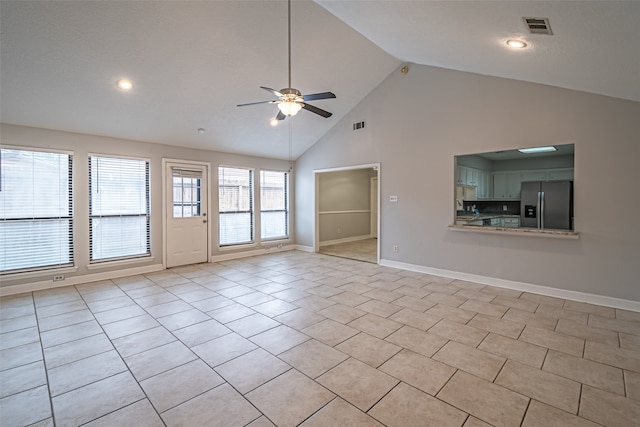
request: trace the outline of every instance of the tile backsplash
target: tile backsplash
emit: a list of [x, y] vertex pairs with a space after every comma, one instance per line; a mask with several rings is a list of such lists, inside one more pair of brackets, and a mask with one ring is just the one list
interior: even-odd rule
[[515, 200], [507, 201], [490, 201], [482, 200], [480, 201], [464, 201], [463, 206], [465, 213], [469, 211], [474, 204], [481, 214], [493, 214], [516, 215], [520, 215], [520, 200], [514, 201]]

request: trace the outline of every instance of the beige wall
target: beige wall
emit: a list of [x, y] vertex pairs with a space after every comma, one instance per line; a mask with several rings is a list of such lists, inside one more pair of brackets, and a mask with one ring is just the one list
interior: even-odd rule
[[[298, 245], [313, 246], [313, 170], [380, 162], [381, 204], [381, 260], [590, 294], [640, 301], [640, 224], [635, 217], [640, 210], [638, 183], [640, 156], [640, 103], [541, 85], [425, 66], [412, 65], [408, 74], [393, 73], [296, 162], [296, 235]], [[454, 155], [575, 142], [575, 228], [580, 234], [580, 240], [454, 232], [448, 229], [453, 217]], [[352, 132], [351, 123], [365, 119], [367, 128]], [[389, 195], [398, 195], [398, 203], [389, 203]], [[394, 254], [393, 245], [399, 245], [399, 252]]]
[[371, 232], [370, 227], [370, 180], [372, 173], [372, 169], [356, 169], [343, 171], [329, 172], [319, 174], [319, 243], [364, 236], [369, 236]]
[[[2, 145], [72, 151], [74, 158], [74, 247], [76, 272], [64, 274], [68, 279], [79, 276], [105, 274], [119, 270], [157, 265], [163, 263], [162, 190], [162, 158], [207, 162], [211, 164], [211, 175], [209, 185], [209, 193], [210, 205], [212, 256], [227, 255], [240, 251], [261, 250], [259, 224], [259, 212], [256, 216], [256, 244], [234, 249], [229, 247], [219, 251], [217, 246], [218, 236], [218, 222], [217, 169], [219, 165], [253, 168], [258, 183], [260, 169], [288, 171], [289, 167], [288, 161], [283, 161], [185, 148], [89, 135], [71, 133], [2, 124], [0, 130]], [[88, 233], [89, 228], [88, 213], [88, 176], [87, 158], [90, 153], [147, 158], [151, 160], [151, 235], [153, 260], [141, 259], [135, 262], [121, 265], [106, 264], [101, 268], [88, 269], [89, 262]], [[31, 274], [26, 278], [17, 279], [9, 277], [2, 278], [2, 287], [48, 280], [56, 273], [46, 271], [37, 275]], [[295, 187], [292, 182], [290, 187], [292, 207], [294, 198], [293, 194]], [[259, 207], [259, 190], [253, 194]], [[293, 242], [293, 220], [291, 220], [290, 235]]]

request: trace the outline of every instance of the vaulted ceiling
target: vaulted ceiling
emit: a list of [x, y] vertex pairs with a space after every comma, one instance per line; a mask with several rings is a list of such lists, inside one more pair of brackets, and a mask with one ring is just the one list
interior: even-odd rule
[[[640, 1], [398, 1], [294, 0], [292, 6], [292, 86], [306, 93], [333, 91], [338, 97], [311, 103], [334, 114], [327, 119], [305, 111], [273, 128], [268, 121], [278, 113], [273, 103], [238, 108], [235, 104], [274, 99], [260, 87], [287, 88], [287, 5], [285, 0], [239, 1], [4, 1], [0, 2], [0, 121], [6, 123], [244, 154], [285, 159], [289, 156], [289, 124], [293, 131], [293, 158], [303, 153], [392, 72], [405, 63], [423, 64], [580, 90], [640, 102], [640, 49], [637, 44], [637, 23], [640, 19]], [[522, 17], [548, 17], [554, 35], [529, 34]], [[509, 38], [522, 38], [529, 48], [515, 51], [504, 44]], [[130, 78], [135, 86], [126, 94], [115, 87], [120, 78]]]

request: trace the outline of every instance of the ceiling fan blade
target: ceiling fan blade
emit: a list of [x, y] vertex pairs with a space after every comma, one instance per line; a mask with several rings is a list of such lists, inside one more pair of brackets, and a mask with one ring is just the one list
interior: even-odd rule
[[278, 111], [278, 113], [276, 117], [277, 118], [275, 119], [280, 121], [285, 119], [286, 117], [286, 115], [281, 112], [283, 111]]
[[271, 88], [261, 86], [260, 88], [264, 90], [268, 91], [272, 93], [278, 97], [281, 98], [283, 97], [283, 94]]
[[328, 118], [332, 116], [332, 113], [326, 111], [314, 106], [307, 103], [306, 103], [301, 107], [304, 109], [319, 115], [323, 117]]
[[240, 104], [237, 105], [238, 107], [245, 106], [262, 104], [275, 103], [279, 102], [277, 100], [273, 100], [271, 101], [263, 101], [250, 103]]
[[322, 92], [324, 93], [319, 93], [304, 95], [303, 97], [304, 101], [309, 101], [325, 99], [336, 98], [336, 95], [331, 92]]

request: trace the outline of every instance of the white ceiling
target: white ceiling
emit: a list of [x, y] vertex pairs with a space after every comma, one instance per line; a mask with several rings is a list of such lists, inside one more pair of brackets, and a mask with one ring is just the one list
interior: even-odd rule
[[[278, 110], [270, 104], [238, 108], [235, 104], [273, 99], [260, 85], [280, 89], [287, 86], [287, 8], [285, 0], [239, 1], [0, 1], [0, 120], [7, 123], [284, 159], [289, 158], [288, 122], [293, 126], [293, 158], [302, 154], [404, 61], [540, 83], [601, 94], [640, 102], [640, 50], [636, 28], [640, 17], [640, 1], [397, 1], [294, 0], [292, 7], [292, 86], [306, 93], [333, 91], [337, 98], [312, 103], [335, 114], [328, 120], [304, 110], [274, 129], [268, 123]], [[549, 17], [554, 36], [532, 35], [525, 31], [522, 16]], [[503, 45], [511, 37], [523, 37], [531, 48], [517, 52]], [[125, 94], [114, 88], [117, 80], [124, 77], [134, 80], [134, 90]], [[198, 127], [207, 131], [198, 135]]]

